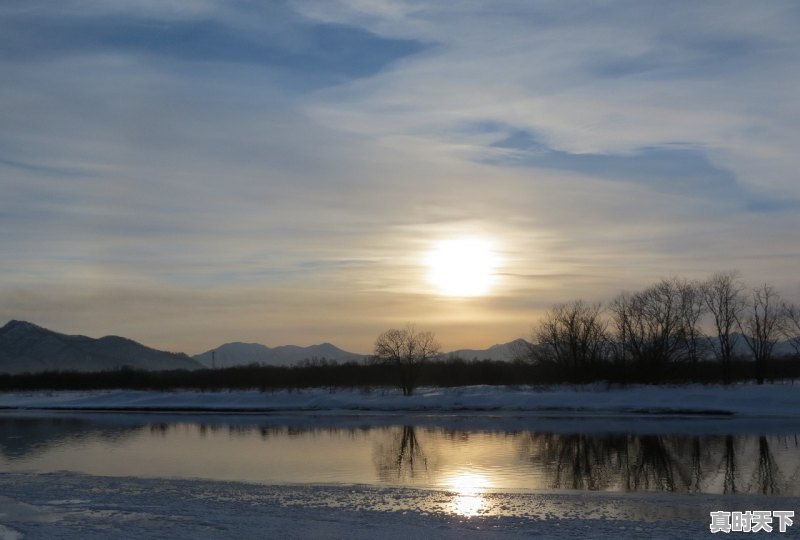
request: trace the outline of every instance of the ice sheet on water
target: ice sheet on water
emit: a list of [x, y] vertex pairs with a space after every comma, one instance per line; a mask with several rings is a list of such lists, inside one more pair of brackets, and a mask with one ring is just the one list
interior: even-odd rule
[[[264, 486], [238, 483], [161, 479], [111, 478], [72, 474], [0, 474], [0, 512], [3, 531], [35, 532], [36, 537], [85, 538], [161, 537], [175, 539], [204, 537], [371, 538], [406, 539], [410, 537], [467, 539], [531, 537], [562, 538], [583, 537], [590, 533], [592, 538], [679, 538], [707, 535], [709, 509], [740, 507], [774, 507], [776, 500], [759, 497], [741, 497], [550, 493], [496, 493], [476, 494], [482, 498], [482, 511], [466, 515], [454, 503], [461, 494], [454, 491], [348, 486]], [[6, 511], [15, 505], [35, 508], [35, 512], [22, 514]], [[781, 505], [797, 508], [799, 498], [780, 498]], [[56, 519], [42, 519], [52, 513]], [[70, 500], [70, 505], [55, 504]]]

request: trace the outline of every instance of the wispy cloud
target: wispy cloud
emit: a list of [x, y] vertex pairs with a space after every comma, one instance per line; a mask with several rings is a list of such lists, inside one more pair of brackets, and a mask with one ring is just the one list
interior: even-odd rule
[[[610, 2], [606, 3], [335, 0], [278, 2], [180, 1], [10, 0], [0, 5], [0, 250], [0, 317], [28, 318], [70, 331], [129, 334], [143, 340], [196, 352], [220, 339], [285, 342], [333, 341], [364, 352], [384, 325], [416, 320], [439, 331], [447, 346], [483, 346], [523, 334], [541, 307], [575, 296], [599, 299], [674, 272], [696, 277], [727, 267], [790, 288], [799, 254], [796, 210], [800, 109], [797, 104], [800, 11], [794, 2]], [[494, 238], [504, 262], [495, 296], [459, 304], [434, 296], [425, 282], [422, 256], [438, 238], [475, 233]]]

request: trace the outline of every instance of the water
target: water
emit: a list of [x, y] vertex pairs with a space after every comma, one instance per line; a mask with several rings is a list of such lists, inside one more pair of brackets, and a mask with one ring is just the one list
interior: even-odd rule
[[375, 486], [408, 486], [449, 490], [459, 493], [467, 514], [478, 492], [517, 490], [539, 492], [570, 490], [593, 491], [728, 494], [734, 493], [789, 496], [800, 496], [800, 437], [797, 433], [705, 434], [614, 432], [559, 432], [497, 427], [445, 427], [435, 422], [394, 424], [393, 418], [319, 419], [301, 422], [256, 416], [225, 416], [89, 414], [35, 415], [8, 413], [0, 416], [0, 470], [35, 472], [69, 471], [104, 476], [130, 476], [146, 478], [184, 478], [239, 481], [264, 484], [361, 484]]

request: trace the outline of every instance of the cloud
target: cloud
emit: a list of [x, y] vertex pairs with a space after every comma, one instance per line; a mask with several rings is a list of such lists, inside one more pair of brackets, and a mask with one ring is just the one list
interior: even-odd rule
[[550, 148], [539, 142], [535, 136], [525, 131], [511, 130], [510, 134], [490, 146], [497, 151], [489, 152], [484, 159], [488, 163], [538, 167], [548, 169], [572, 171], [613, 181], [637, 183], [651, 187], [656, 192], [679, 194], [692, 198], [728, 203], [737, 209], [758, 212], [788, 210], [797, 207], [797, 202], [784, 199], [771, 198], [742, 187], [734, 174], [713, 164], [708, 158], [704, 149], [688, 145], [676, 144], [641, 148], [626, 154], [571, 153]]
[[93, 53], [139, 55], [163, 64], [172, 62], [243, 64], [277, 70], [279, 82], [294, 88], [315, 88], [377, 73], [390, 62], [420, 51], [425, 47], [417, 41], [382, 38], [363, 29], [343, 25], [313, 24], [295, 14], [281, 3], [266, 3], [258, 15], [272, 23], [255, 29], [241, 28], [222, 18], [217, 19], [192, 17], [184, 20], [158, 18], [152, 15], [69, 13], [20, 12], [3, 18], [0, 28], [2, 58], [10, 62], [33, 62]]
[[[800, 111], [796, 103], [799, 11], [793, 2], [632, 3], [349, 1], [246, 2], [10, 1], [0, 5], [0, 189], [0, 250], [0, 296], [0, 315], [90, 334], [127, 332], [144, 342], [198, 351], [197, 338], [283, 342], [334, 341], [365, 352], [381, 327], [416, 320], [444, 333], [452, 346], [484, 346], [519, 336], [542, 307], [577, 296], [601, 299], [672, 273], [701, 277], [719, 269], [738, 268], [749, 278], [791, 285], [798, 253], [796, 205]], [[505, 262], [496, 297], [460, 304], [437, 298], [425, 282], [421, 256], [437, 239], [467, 234], [494, 237]]]
[[[353, 102], [354, 128], [378, 134], [401, 131], [452, 137], [452, 126], [475, 121], [496, 121], [538, 134], [544, 144], [556, 150], [573, 153], [622, 154], [678, 142], [704, 148], [718, 166], [725, 167], [733, 153], [764, 161], [753, 152], [753, 144], [769, 144], [785, 158], [797, 139], [788, 128], [789, 118], [796, 118], [798, 110], [785, 90], [798, 82], [796, 72], [786, 69], [799, 44], [790, 22], [797, 19], [797, 8], [790, 3], [775, 3], [764, 9], [748, 4], [708, 3], [665, 6], [654, 3], [604, 5], [602, 10], [587, 6], [564, 6], [547, 3], [504, 4], [508, 9], [480, 8], [469, 4], [439, 9], [428, 7], [410, 11], [417, 17], [398, 17], [369, 26], [375, 30], [393, 24], [419, 39], [437, 39], [440, 47], [412, 63], [406, 63], [384, 75], [331, 91], [329, 105], [320, 106], [319, 113], [338, 123], [343, 105]], [[730, 162], [741, 182], [765, 189], [797, 192], [789, 167], [767, 180], [738, 171], [738, 162]], [[769, 167], [775, 172], [774, 154]]]

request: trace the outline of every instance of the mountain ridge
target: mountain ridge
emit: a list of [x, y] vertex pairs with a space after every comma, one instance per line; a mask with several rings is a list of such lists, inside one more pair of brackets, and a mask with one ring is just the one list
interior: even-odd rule
[[329, 342], [308, 346], [286, 345], [271, 347], [258, 343], [230, 342], [191, 357], [205, 367], [231, 367], [239, 365], [258, 364], [264, 365], [285, 366], [293, 365], [305, 360], [322, 359], [339, 362], [354, 361], [363, 361], [367, 356], [356, 353], [345, 351]]
[[202, 366], [185, 354], [162, 351], [148, 347], [126, 337], [108, 335], [97, 339], [82, 335], [70, 335], [56, 332], [26, 321], [11, 320], [0, 329], [0, 373], [16, 374], [49, 371], [73, 371], [90, 372], [114, 370], [124, 367], [148, 370], [198, 369]]
[[[307, 346], [285, 345], [271, 347], [258, 343], [230, 342], [191, 357], [185, 354], [162, 351], [148, 347], [126, 337], [111, 335], [95, 338], [79, 335], [62, 334], [26, 321], [12, 320], [0, 329], [0, 373], [17, 373], [51, 371], [104, 371], [126, 367], [149, 370], [221, 368], [255, 364], [277, 366], [293, 366], [308, 360], [324, 360], [341, 363], [365, 361], [369, 356], [344, 350], [329, 342]], [[531, 350], [532, 344], [521, 337], [509, 342], [496, 344], [484, 349], [459, 349], [441, 354], [440, 359], [454, 358], [502, 361], [512, 361], [525, 357]], [[779, 356], [794, 353], [787, 341], [776, 343], [775, 354]], [[747, 355], [748, 351], [743, 339], [738, 335], [737, 354]], [[709, 360], [714, 359], [709, 350], [705, 352]]]
[[525, 356], [529, 350], [531, 345], [528, 341], [522, 338], [518, 338], [509, 342], [496, 344], [491, 346], [486, 349], [459, 349], [445, 354], [445, 357], [457, 357], [466, 360], [478, 359], [479, 360], [486, 360], [513, 361]]
[[[353, 361], [362, 362], [370, 356], [343, 350], [329, 342], [308, 346], [286, 345], [271, 347], [258, 343], [230, 342], [191, 357], [207, 367], [228, 367], [252, 364], [283, 366], [290, 366], [306, 360], [316, 359], [340, 362]], [[460, 349], [441, 354], [442, 359], [456, 357], [468, 360], [475, 358], [482, 360], [512, 361], [523, 356], [530, 346], [529, 342], [521, 338], [505, 343], [496, 344], [486, 349]]]

